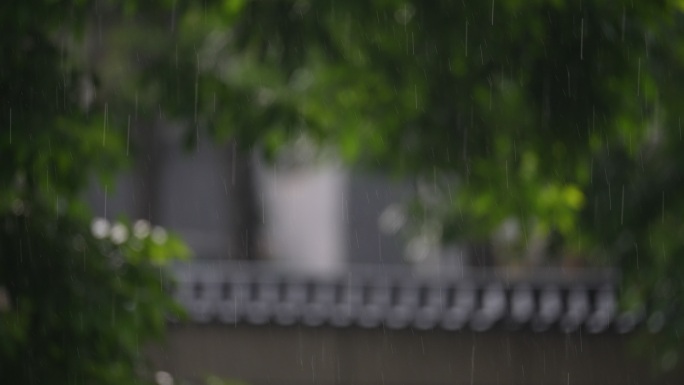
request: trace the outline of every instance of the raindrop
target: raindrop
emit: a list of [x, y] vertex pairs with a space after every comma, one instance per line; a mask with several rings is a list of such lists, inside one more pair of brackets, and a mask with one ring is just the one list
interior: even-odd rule
[[583, 39], [584, 21], [582, 17], [581, 22], [581, 28], [580, 47], [580, 59], [583, 60]]
[[473, 385], [474, 383], [474, 378], [475, 360], [475, 345], [473, 344], [471, 351], [471, 379], [470, 384]]
[[0, 286], [0, 313], [9, 311], [11, 308], [11, 303], [10, 296], [7, 290], [4, 286]]
[[665, 209], [665, 195], [663, 190], [662, 195], [662, 210], [661, 223], [664, 223]]
[[466, 19], [465, 32], [465, 55], [467, 58], [468, 54], [468, 22]]
[[171, 22], [170, 31], [173, 33], [175, 31], [176, 13], [176, 1], [174, 0], [172, 6], [172, 11]]
[[493, 27], [494, 23], [494, 14], [495, 4], [495, 0], [492, 0], [491, 15], [491, 24]]
[[105, 103], [104, 116], [103, 135], [103, 147], [105, 146], [106, 136], [107, 123], [108, 115], [108, 105], [109, 104]]
[[451, 188], [450, 183], [447, 179], [447, 190], [450, 201], [450, 203], [454, 204], [453, 203], [453, 197]]
[[104, 216], [106, 219], [107, 215], [107, 199], [108, 187], [106, 184], [104, 187]]
[[637, 96], [641, 95], [640, 94], [640, 77], [641, 65], [641, 61], [639, 57], [638, 62], [638, 66], [637, 83]]
[[508, 163], [506, 159], [505, 164], [506, 181], [506, 187], [508, 190], [509, 184], [508, 167]]
[[623, 6], [622, 20], [621, 37], [621, 41], [624, 42], [625, 29], [626, 15], [625, 11], [625, 7]]
[[640, 269], [639, 264], [639, 259], [638, 246], [636, 242], [634, 244], [636, 253], [637, 267], [638, 271]]
[[344, 211], [345, 223], [348, 224], [350, 223], [349, 218], [349, 207], [348, 200], [346, 197], [344, 200], [343, 206], [344, 204]]
[[237, 142], [233, 142], [232, 147], [232, 162], [231, 166], [232, 170], [231, 179], [232, 185], [235, 186], [236, 178], [236, 162], [237, 150], [236, 145], [237, 147]]
[[129, 153], [130, 134], [130, 114], [128, 115], [127, 126], [127, 139], [126, 154], [128, 157]]
[[199, 58], [199, 54], [196, 54], [197, 66], [196, 79], [195, 83], [194, 116], [195, 127], [196, 131], [197, 150], [199, 153], [199, 125], [197, 121], [198, 117], [198, 98], [199, 76], [200, 65]]
[[415, 108], [418, 109], [418, 100], [417, 89], [417, 85], [414, 85], [414, 94]]
[[624, 214], [624, 202], [625, 192], [624, 185], [623, 183], [622, 190], [621, 207], [621, 225], [623, 224]]
[[262, 224], [266, 223], [265, 222], [265, 202], [264, 193], [261, 193], [261, 214]]

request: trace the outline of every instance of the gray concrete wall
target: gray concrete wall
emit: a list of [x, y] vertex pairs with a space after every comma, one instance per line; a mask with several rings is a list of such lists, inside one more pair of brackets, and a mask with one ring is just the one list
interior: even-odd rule
[[680, 384], [684, 373], [672, 374], [667, 378], [654, 377], [647, 361], [631, 355], [626, 336], [611, 334], [600, 335], [495, 331], [486, 333], [429, 331], [346, 328], [340, 329], [325, 327], [320, 328], [231, 325], [200, 325], [172, 326], [167, 342], [150, 350], [150, 355], [156, 367], [177, 377], [198, 380], [211, 374], [226, 378], [243, 380], [254, 385], [327, 384], [360, 385], [383, 384], [391, 385], [450, 384]]

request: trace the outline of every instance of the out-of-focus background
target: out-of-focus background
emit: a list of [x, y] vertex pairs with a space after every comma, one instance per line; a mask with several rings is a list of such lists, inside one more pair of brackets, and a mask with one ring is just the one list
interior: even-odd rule
[[483, 2], [170, 0], [152, 4], [141, 1], [27, 1], [0, 4], [0, 384], [379, 384], [678, 383], [682, 378], [682, 253], [684, 165], [681, 124], [684, 96], [684, 6], [675, 0], [646, 2], [491, 1]]

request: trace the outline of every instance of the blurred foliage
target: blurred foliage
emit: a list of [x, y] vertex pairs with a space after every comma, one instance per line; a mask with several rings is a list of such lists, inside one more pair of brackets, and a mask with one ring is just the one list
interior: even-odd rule
[[91, 231], [91, 214], [82, 199], [83, 190], [94, 176], [108, 182], [128, 162], [126, 122], [109, 113], [109, 103], [102, 99], [91, 100], [97, 81], [82, 44], [94, 7], [86, 1], [36, 1], [9, 1], [0, 3], [0, 166], [0, 356], [0, 384], [130, 384], [148, 381], [141, 352], [146, 342], [161, 336], [169, 317], [182, 317], [182, 311], [168, 295], [169, 283], [162, 266], [171, 258], [188, 256], [188, 250], [178, 238], [157, 227], [145, 231], [146, 222], [138, 222], [132, 227], [124, 223], [109, 224], [106, 220], [96, 220]]

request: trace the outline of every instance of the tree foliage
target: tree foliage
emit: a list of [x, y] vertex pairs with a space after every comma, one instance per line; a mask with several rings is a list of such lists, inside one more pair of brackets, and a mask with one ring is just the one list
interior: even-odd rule
[[82, 199], [83, 190], [93, 177], [109, 179], [126, 163], [126, 128], [120, 120], [108, 114], [108, 104], [100, 99], [93, 102], [100, 112], [94, 112], [86, 88], [96, 79], [82, 45], [86, 22], [90, 19], [91, 5], [81, 1], [36, 1], [4, 1], [0, 5], [0, 117], [0, 259], [0, 382], [11, 384], [76, 384], [89, 383], [112, 384], [138, 383], [146, 378], [140, 349], [152, 338], [160, 336], [169, 317], [181, 315], [180, 309], [169, 297], [162, 266], [170, 257], [183, 257], [189, 252], [179, 239], [142, 221], [132, 226], [124, 221], [111, 225], [105, 220], [95, 221], [91, 232], [91, 214]]

